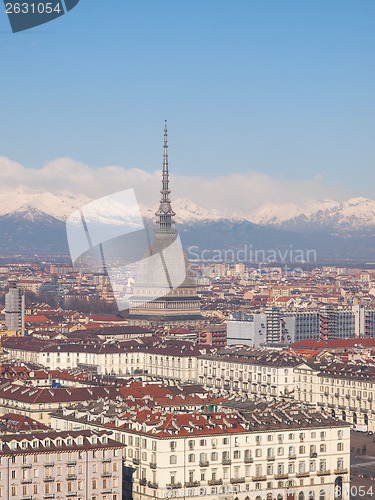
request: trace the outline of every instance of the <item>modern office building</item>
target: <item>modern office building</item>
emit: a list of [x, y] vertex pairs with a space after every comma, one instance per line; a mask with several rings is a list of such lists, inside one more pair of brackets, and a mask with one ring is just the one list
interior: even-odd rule
[[16, 282], [12, 281], [9, 286], [9, 290], [5, 297], [5, 325], [7, 330], [24, 331], [25, 302], [25, 298], [23, 290], [18, 287]]

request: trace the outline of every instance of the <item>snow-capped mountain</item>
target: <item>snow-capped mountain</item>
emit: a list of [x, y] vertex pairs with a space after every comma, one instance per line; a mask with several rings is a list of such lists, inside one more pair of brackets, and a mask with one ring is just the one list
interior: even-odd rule
[[359, 197], [340, 203], [332, 200], [312, 201], [300, 206], [294, 204], [265, 206], [250, 216], [253, 222], [263, 225], [270, 225], [282, 229], [286, 229], [300, 232], [317, 231], [322, 231], [334, 234], [350, 235], [355, 234], [366, 234], [375, 232], [375, 200], [371, 200], [367, 198]]
[[68, 193], [64, 193], [60, 195], [56, 195], [48, 192], [27, 192], [23, 188], [19, 188], [12, 192], [4, 192], [0, 193], [0, 216], [7, 214], [18, 212], [26, 213], [28, 212], [32, 213], [36, 210], [51, 216], [59, 220], [65, 220], [72, 212], [90, 201], [90, 199], [84, 196], [75, 196]]
[[[245, 248], [262, 249], [266, 252], [270, 249], [315, 249], [318, 262], [375, 261], [375, 201], [362, 198], [355, 198], [343, 203], [326, 200], [307, 203], [303, 206], [290, 205], [284, 206], [268, 206], [244, 218], [214, 210], [205, 209], [185, 199], [173, 200], [172, 206], [177, 215], [176, 219], [178, 231], [189, 258], [199, 258], [200, 252], [204, 250], [206, 258], [221, 250], [239, 250], [243, 253]], [[65, 220], [76, 210], [83, 207], [93, 200], [87, 198], [61, 195], [18, 193], [7, 196], [0, 195], [0, 255], [32, 255], [63, 256], [69, 259], [69, 252]], [[154, 227], [156, 207], [141, 207], [140, 210], [146, 226], [150, 228]], [[105, 219], [94, 220], [99, 223], [101, 232], [106, 224], [114, 224], [114, 215], [124, 218], [122, 211], [111, 205], [115, 212], [107, 211]]]
[[[347, 235], [356, 234], [375, 234], [375, 200], [359, 197], [341, 203], [330, 199], [320, 200], [308, 200], [300, 205], [293, 203], [279, 205], [273, 204], [266, 204], [255, 211], [250, 212], [246, 217], [241, 217], [215, 209], [204, 208], [189, 200], [183, 199], [172, 200], [172, 206], [176, 214], [176, 221], [178, 225], [189, 226], [201, 225], [223, 221], [234, 223], [250, 222], [262, 226], [270, 226], [274, 228], [299, 232], [322, 231], [326, 233]], [[31, 220], [42, 219], [44, 214], [63, 222], [76, 210], [83, 207], [93, 200], [82, 195], [76, 196], [66, 193], [61, 194], [26, 192], [21, 188], [12, 193], [0, 193], [0, 217], [9, 214], [23, 214], [22, 216]], [[149, 225], [155, 218], [155, 207], [140, 205], [140, 213]], [[109, 210], [107, 218], [111, 219], [111, 214]]]

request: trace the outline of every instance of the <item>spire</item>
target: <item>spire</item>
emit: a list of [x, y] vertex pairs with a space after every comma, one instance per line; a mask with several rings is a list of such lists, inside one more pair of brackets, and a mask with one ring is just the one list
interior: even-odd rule
[[164, 135], [164, 149], [163, 162], [162, 185], [161, 195], [162, 194], [161, 202], [170, 202], [169, 196], [170, 192], [169, 187], [169, 183], [168, 160], [168, 145], [167, 141], [168, 139], [167, 124], [167, 120], [165, 120]]
[[157, 219], [156, 221], [157, 225], [156, 233], [175, 233], [174, 223], [174, 219], [175, 213], [174, 213], [170, 203], [170, 199], [168, 161], [168, 139], [167, 122], [165, 119], [164, 136], [164, 147], [163, 162], [162, 181], [161, 198], [159, 208], [155, 215], [156, 215]]

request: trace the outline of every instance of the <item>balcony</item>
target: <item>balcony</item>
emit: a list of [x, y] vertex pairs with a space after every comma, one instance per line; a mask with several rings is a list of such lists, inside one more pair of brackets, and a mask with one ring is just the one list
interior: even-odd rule
[[32, 465], [30, 464], [23, 464], [22, 463], [21, 468], [24, 469], [32, 468]]
[[310, 473], [308, 472], [298, 472], [297, 474], [296, 472], [296, 477], [299, 478], [309, 477], [310, 475]]
[[345, 406], [343, 405], [339, 405], [338, 408], [342, 410], [345, 410]]
[[68, 497], [76, 497], [78, 494], [76, 491], [74, 492], [69, 492], [65, 493], [65, 496]]
[[213, 486], [217, 485], [221, 485], [223, 484], [223, 480], [221, 479], [210, 479], [212, 480], [208, 480], [208, 485]]
[[45, 476], [44, 478], [44, 482], [51, 482], [55, 481], [55, 477], [51, 476]]
[[200, 482], [198, 481], [191, 481], [189, 482], [185, 482], [185, 487], [192, 488], [192, 487], [196, 487], [200, 485]]
[[230, 481], [233, 485], [234, 484], [245, 483], [245, 477], [242, 477], [238, 478], [231, 478]]
[[69, 466], [73, 466], [77, 465], [77, 461], [73, 460], [70, 460], [66, 462], [66, 465]]
[[112, 489], [110, 488], [103, 488], [101, 491], [102, 494], [110, 494], [112, 493]]
[[155, 469], [157, 468], [157, 464], [153, 462], [149, 462], [151, 463], [149, 465], [151, 469]]
[[328, 405], [329, 408], [335, 408], [335, 405], [330, 403]]
[[33, 497], [30, 495], [23, 495], [22, 497], [21, 495], [21, 500], [33, 500]]
[[230, 465], [231, 463], [231, 459], [223, 459], [222, 461], [222, 465]]
[[288, 457], [290, 460], [296, 459], [296, 454], [292, 453], [293, 454], [289, 454]]
[[148, 487], [154, 489], [158, 489], [158, 483], [153, 482], [149, 481], [148, 483]]
[[112, 476], [112, 473], [109, 471], [104, 471], [101, 475], [102, 478], [107, 478]]
[[352, 411], [356, 411], [356, 408], [353, 406], [349, 406], [349, 410]]
[[32, 479], [28, 479], [24, 478], [26, 479], [21, 479], [21, 484], [28, 484], [32, 483]]
[[318, 472], [317, 470], [317, 475], [319, 476], [323, 476], [330, 475], [330, 470], [323, 470], [325, 471], [320, 470]]
[[317, 452], [311, 452], [310, 454], [310, 458], [317, 458], [318, 454], [317, 456]]
[[244, 463], [246, 464], [253, 463], [253, 458], [251, 457], [245, 457], [244, 459]]
[[289, 476], [288, 473], [285, 473], [281, 474], [275, 474], [274, 476], [276, 480], [281, 480], [288, 479]]
[[44, 493], [43, 496], [43, 498], [48, 499], [55, 498], [55, 494], [53, 493]]
[[71, 474], [67, 474], [67, 476], [66, 476], [68, 480], [75, 480], [77, 479], [77, 475], [74, 473], [69, 473]]
[[109, 458], [104, 458], [102, 459], [102, 463], [109, 463], [113, 460], [112, 459], [108, 457]]
[[179, 483], [172, 483], [174, 484], [170, 483], [165, 486], [169, 489], [178, 489], [182, 488], [182, 486], [181, 482], [177, 482]]
[[141, 478], [139, 482], [141, 486], [145, 486], [147, 485], [147, 481], [146, 478]]
[[275, 460], [275, 456], [267, 456], [267, 461], [274, 461]]
[[322, 402], [318, 402], [317, 405], [323, 407], [324, 405], [324, 403]]
[[209, 465], [209, 464], [208, 460], [200, 460], [199, 462], [199, 466], [202, 467], [208, 467]]
[[48, 462], [50, 463], [46, 463], [45, 462], [44, 467], [53, 467], [55, 464], [52, 462]]
[[265, 476], [261, 475], [263, 476], [252, 476], [252, 481], [255, 482], [259, 482], [264, 481], [266, 480], [266, 476], [264, 475]]
[[140, 460], [137, 458], [133, 458], [133, 460], [132, 460], [134, 465], [138, 465], [140, 464]]
[[342, 468], [344, 469], [335, 469], [334, 472], [336, 474], [346, 474], [348, 473], [348, 469], [346, 468]]

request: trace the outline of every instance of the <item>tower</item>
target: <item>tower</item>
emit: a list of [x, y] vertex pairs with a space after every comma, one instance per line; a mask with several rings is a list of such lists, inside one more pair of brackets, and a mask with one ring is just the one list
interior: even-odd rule
[[8, 330], [13, 330], [17, 331], [22, 330], [23, 333], [24, 331], [25, 301], [25, 297], [23, 292], [17, 285], [16, 281], [10, 281], [9, 286], [9, 290], [5, 297], [5, 325]]
[[[180, 246], [178, 235], [175, 226], [175, 213], [172, 208], [170, 197], [168, 155], [167, 126], [165, 122], [164, 133], [164, 146], [161, 195], [159, 207], [155, 214], [156, 218], [155, 237], [139, 264], [132, 296], [130, 299], [129, 324], [136, 325], [172, 327], [182, 325], [190, 325], [195, 326], [205, 320], [200, 311], [200, 301], [197, 295], [195, 279], [191, 270], [187, 256]], [[177, 276], [181, 278], [177, 287], [173, 286]], [[155, 259], [160, 259], [161, 265], [155, 266]]]

